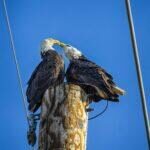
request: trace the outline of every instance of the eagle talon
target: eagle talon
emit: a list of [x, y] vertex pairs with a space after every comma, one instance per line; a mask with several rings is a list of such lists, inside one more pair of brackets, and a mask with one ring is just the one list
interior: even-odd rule
[[29, 145], [34, 146], [36, 142], [37, 139], [36, 134], [37, 121], [40, 120], [40, 114], [33, 114], [33, 113], [29, 115], [28, 120], [29, 118], [29, 122], [30, 126], [29, 124], [29, 130], [27, 132], [27, 137]]

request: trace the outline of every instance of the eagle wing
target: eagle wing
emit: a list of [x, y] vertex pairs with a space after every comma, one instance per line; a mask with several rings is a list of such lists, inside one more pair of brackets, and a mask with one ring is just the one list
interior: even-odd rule
[[69, 69], [68, 70], [68, 74], [70, 74], [68, 78], [74, 81], [74, 82], [78, 82], [79, 84], [83, 84], [89, 86], [94, 87], [98, 92], [102, 99], [117, 99], [118, 95], [113, 91], [113, 86], [114, 88], [115, 84], [113, 81], [113, 77], [102, 68], [94, 63], [94, 62], [88, 60], [84, 58], [84, 59], [73, 60], [70, 65]]
[[57, 82], [58, 78], [61, 80], [59, 77], [61, 76], [59, 75], [63, 75], [64, 68], [61, 68], [58, 63], [54, 62], [56, 61], [48, 60], [43, 60], [36, 68], [32, 74], [31, 77], [28, 82], [28, 85], [26, 93], [29, 104], [29, 109], [31, 110], [34, 105], [35, 105], [36, 108], [33, 109], [36, 109], [40, 106], [42, 98], [45, 92], [50, 86], [53, 86], [58, 83]]

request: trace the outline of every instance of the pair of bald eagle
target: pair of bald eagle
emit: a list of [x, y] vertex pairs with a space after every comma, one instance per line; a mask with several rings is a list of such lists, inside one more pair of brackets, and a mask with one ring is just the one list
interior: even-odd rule
[[[97, 102], [103, 99], [115, 102], [120, 101], [118, 100], [119, 96], [124, 94], [124, 90], [116, 86], [116, 85], [113, 81], [113, 77], [102, 68], [93, 62], [87, 59], [79, 50], [72, 46], [53, 39], [52, 38], [48, 38], [43, 41], [41, 45], [41, 56], [42, 60], [38, 66], [36, 68], [32, 74], [28, 82], [28, 85], [26, 93], [28, 102], [29, 102], [29, 109], [31, 112], [35, 112], [40, 106], [42, 101], [42, 98], [45, 92], [48, 88], [56, 86], [64, 82], [65, 75], [68, 83], [72, 83], [76, 85], [79, 85], [85, 91], [88, 96], [89, 100], [96, 102]], [[62, 57], [57, 53], [53, 47], [55, 44], [60, 46], [62, 47], [67, 58], [69, 59], [70, 63], [66, 73], [65, 72], [64, 65], [64, 61]]]

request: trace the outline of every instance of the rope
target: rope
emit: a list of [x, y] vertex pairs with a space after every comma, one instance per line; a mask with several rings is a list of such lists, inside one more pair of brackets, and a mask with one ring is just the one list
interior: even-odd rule
[[5, 0], [3, 0], [3, 4], [4, 8], [5, 16], [7, 24], [7, 27], [9, 32], [11, 45], [13, 53], [13, 55], [15, 63], [17, 73], [19, 86], [20, 86], [22, 98], [23, 100], [23, 104], [25, 112], [25, 113], [27, 120], [28, 125], [29, 125], [28, 114], [28, 112], [26, 104], [26, 99], [24, 93], [22, 82], [21, 75], [19, 70], [19, 66], [16, 54], [16, 50], [15, 48], [14, 41], [11, 28], [9, 18], [7, 9]]
[[91, 120], [95, 119], [100, 116], [107, 110], [108, 106], [108, 99], [105, 107], [103, 111], [92, 117], [87, 120]]

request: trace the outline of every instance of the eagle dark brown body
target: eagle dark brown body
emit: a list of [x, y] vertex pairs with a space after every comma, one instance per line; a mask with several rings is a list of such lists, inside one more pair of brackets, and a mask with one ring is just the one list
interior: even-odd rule
[[89, 99], [95, 102], [97, 102], [101, 100], [101, 99], [105, 99], [116, 102], [119, 101], [118, 98], [120, 94], [122, 95], [121, 91], [118, 88], [113, 81], [113, 80], [112, 76], [99, 66], [94, 63], [83, 56], [82, 56], [77, 59], [74, 59], [70, 60], [70, 64], [67, 70], [66, 75], [67, 81], [81, 86], [88, 95]]
[[43, 59], [40, 63], [36, 68], [32, 74], [30, 80], [28, 81], [28, 85], [26, 93], [28, 102], [29, 102], [29, 110], [33, 112], [34, 112], [39, 108], [41, 104], [42, 98], [45, 92], [48, 88], [53, 87], [57, 85], [62, 83], [64, 80], [64, 74], [65, 76], [64, 67], [64, 62], [62, 58], [56, 51], [52, 50], [48, 50], [48, 51], [42, 54], [41, 55], [42, 59]]

